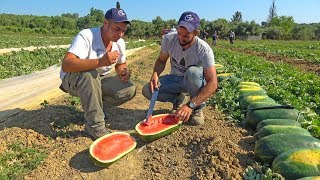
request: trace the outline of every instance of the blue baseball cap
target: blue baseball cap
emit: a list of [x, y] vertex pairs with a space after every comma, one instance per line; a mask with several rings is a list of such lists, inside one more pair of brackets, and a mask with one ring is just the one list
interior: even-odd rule
[[178, 24], [178, 26], [182, 26], [186, 28], [189, 31], [187, 32], [191, 32], [198, 28], [200, 25], [200, 21], [199, 17], [196, 13], [189, 11], [185, 12], [184, 12], [179, 19]]
[[126, 14], [123, 9], [112, 8], [108, 10], [105, 14], [105, 19], [111, 19], [115, 22], [126, 22], [126, 23], [131, 25], [130, 21], [127, 18]]

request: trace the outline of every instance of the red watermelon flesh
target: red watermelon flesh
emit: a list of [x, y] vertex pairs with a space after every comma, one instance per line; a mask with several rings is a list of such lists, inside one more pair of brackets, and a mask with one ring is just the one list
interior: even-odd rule
[[180, 121], [172, 114], [162, 114], [154, 116], [153, 116], [148, 120], [148, 124], [146, 124], [145, 120], [137, 124], [135, 128], [139, 135], [142, 140], [147, 141], [152, 141], [172, 133], [173, 132], [180, 128], [182, 121]]
[[156, 127], [157, 131], [160, 131], [165, 130], [169, 128], [173, 125], [175, 125], [179, 123], [179, 120], [173, 115], [167, 115], [163, 116], [154, 116], [150, 118], [149, 117], [148, 124], [145, 123], [145, 121], [140, 122], [140, 130], [142, 130], [144, 134], [154, 134]]
[[135, 140], [128, 134], [123, 132], [116, 132], [104, 136], [98, 139], [91, 145], [90, 149], [90, 153], [91, 157], [95, 159], [99, 164], [97, 165], [108, 165], [113, 162], [117, 160], [135, 148], [136, 144]]

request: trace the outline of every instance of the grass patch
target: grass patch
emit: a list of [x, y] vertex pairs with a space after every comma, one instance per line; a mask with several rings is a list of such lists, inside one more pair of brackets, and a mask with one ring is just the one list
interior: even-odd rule
[[6, 150], [0, 154], [0, 179], [4, 180], [15, 179], [22, 179], [24, 175], [25, 175], [30, 172], [43, 162], [43, 160], [47, 157], [47, 153], [44, 149], [44, 148], [36, 146], [31, 147], [27, 147], [20, 142], [14, 142], [14, 143], [7, 145], [7, 150]]

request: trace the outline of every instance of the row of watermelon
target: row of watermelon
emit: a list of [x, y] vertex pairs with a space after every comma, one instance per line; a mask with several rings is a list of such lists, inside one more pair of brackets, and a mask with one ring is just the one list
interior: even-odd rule
[[[242, 82], [242, 80], [228, 73], [221, 73], [217, 75], [219, 82], [226, 80], [234, 84], [239, 94], [238, 98], [235, 101], [239, 102], [239, 107], [245, 115], [245, 122], [246, 126], [256, 130], [255, 136], [257, 139], [255, 146], [254, 152], [257, 159], [262, 162], [272, 164], [271, 167], [272, 171], [280, 174], [287, 179], [309, 178], [311, 179], [320, 176], [320, 171], [317, 166], [320, 166], [320, 141], [312, 136], [307, 130], [301, 127], [300, 123], [304, 118], [297, 109], [289, 105], [283, 105], [279, 104], [273, 99], [268, 96], [266, 91], [257, 83], [253, 82]], [[223, 71], [223, 66], [218, 64], [217, 69], [218, 73]]]

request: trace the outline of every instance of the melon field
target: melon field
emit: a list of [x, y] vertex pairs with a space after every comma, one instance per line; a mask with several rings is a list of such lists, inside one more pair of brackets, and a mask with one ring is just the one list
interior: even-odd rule
[[[89, 148], [93, 141], [83, 133], [85, 121], [79, 99], [66, 94], [46, 99], [41, 103], [33, 104], [19, 112], [1, 120], [0, 127], [0, 179], [260, 179], [264, 178], [273, 179], [295, 179], [310, 176], [320, 176], [320, 171], [311, 168], [319, 166], [320, 159], [318, 138], [320, 137], [320, 91], [319, 68], [308, 69], [299, 64], [309, 64], [313, 67], [319, 67], [318, 48], [314, 48], [313, 56], [306, 50], [307, 55], [296, 57], [272, 51], [270, 47], [276, 46], [284, 51], [288, 44], [295, 44], [290, 49], [297, 48], [296, 53], [305, 53], [301, 47], [294, 47], [300, 43], [262, 41], [261, 45], [270, 50], [248, 48], [258, 42], [236, 41], [235, 46], [231, 47], [225, 42], [220, 41], [219, 46], [213, 47], [219, 78], [219, 90], [207, 100], [207, 105], [204, 111], [205, 119], [205, 125], [191, 126], [183, 124], [180, 128], [171, 134], [150, 142], [142, 141], [134, 130], [136, 125], [145, 118], [150, 101], [143, 97], [141, 93], [143, 85], [149, 81], [154, 61], [157, 57], [160, 49], [159, 45], [151, 42], [144, 44], [133, 44], [131, 48], [146, 46], [135, 52], [127, 58], [132, 74], [131, 80], [137, 87], [137, 94], [132, 100], [120, 106], [109, 110], [109, 116], [106, 121], [108, 129], [113, 132], [125, 132], [130, 133], [137, 143], [136, 147], [129, 153], [109, 166], [104, 168], [95, 166], [90, 158]], [[59, 64], [66, 49], [43, 49], [32, 51], [22, 51], [0, 55], [1, 81], [5, 79], [45, 69], [55, 64]], [[260, 124], [257, 130], [256, 125], [261, 121], [259, 111], [264, 115], [285, 114], [287, 110], [291, 112], [293, 122], [287, 130], [282, 130], [277, 134], [279, 127], [269, 130]], [[301, 166], [311, 169], [306, 172], [286, 172], [289, 168], [283, 168], [282, 162], [292, 156], [298, 157], [300, 151], [305, 159], [313, 159], [306, 162], [301, 162]], [[156, 102], [154, 114], [163, 114], [170, 113], [171, 103]], [[294, 109], [271, 109], [272, 113], [267, 109], [246, 112], [247, 108], [271, 106], [288, 105]], [[245, 98], [244, 92], [253, 89], [262, 90], [258, 97]], [[265, 99], [265, 96], [273, 100], [271, 104], [260, 106], [253, 103], [259, 99]], [[65, 44], [63, 38], [50, 41], [51, 45], [60, 45]], [[275, 135], [279, 139], [285, 139], [289, 144], [282, 144], [272, 139]], [[310, 47], [318, 47], [320, 43], [314, 42], [308, 42]], [[25, 47], [29, 45], [12, 46], [8, 44], [1, 47]], [[269, 142], [272, 147], [283, 146], [277, 149], [266, 148]], [[272, 119], [287, 119], [289, 118], [277, 116]], [[252, 88], [253, 84], [243, 82], [255, 82], [257, 88]], [[296, 133], [290, 134], [292, 131], [304, 133], [300, 136]], [[301, 150], [292, 152], [294, 148], [299, 146]], [[19, 66], [26, 69], [18, 73]], [[286, 139], [300, 139], [292, 142]], [[31, 63], [37, 61], [37, 67]], [[168, 66], [164, 72], [169, 72]], [[275, 164], [271, 163], [276, 157]], [[246, 100], [240, 101], [240, 97]], [[282, 155], [276, 158], [278, 154]]]

